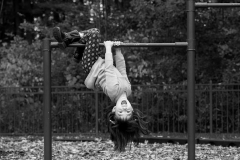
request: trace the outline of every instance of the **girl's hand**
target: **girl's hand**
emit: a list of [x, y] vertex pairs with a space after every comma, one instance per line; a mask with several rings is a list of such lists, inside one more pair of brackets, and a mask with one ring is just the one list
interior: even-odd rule
[[[120, 46], [122, 42], [118, 41], [114, 41], [113, 47], [114, 46]], [[116, 47], [115, 49], [116, 53], [121, 53], [121, 48], [120, 47]]]
[[106, 48], [108, 47], [112, 47], [114, 43], [115, 42], [109, 41], [104, 41], [104, 44]]
[[114, 41], [114, 44], [112, 45], [116, 46], [120, 46], [122, 42], [118, 41]]

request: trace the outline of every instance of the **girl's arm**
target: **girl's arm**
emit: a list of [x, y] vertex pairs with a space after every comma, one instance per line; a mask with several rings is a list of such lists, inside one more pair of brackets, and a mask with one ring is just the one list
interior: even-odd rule
[[126, 69], [126, 67], [125, 60], [120, 48], [116, 48], [116, 53], [115, 57], [116, 67], [122, 75], [123, 76], [127, 76]]
[[[105, 41], [104, 44], [106, 49], [105, 58], [105, 70], [106, 82], [106, 86], [108, 94], [111, 97], [116, 97], [117, 94], [118, 96], [119, 87], [119, 83], [117, 77], [114, 72], [113, 59], [112, 50], [113, 42], [109, 41]], [[112, 98], [111, 99], [112, 101]]]
[[109, 41], [105, 41], [104, 43], [106, 51], [105, 56], [105, 69], [112, 69], [113, 64], [113, 60], [112, 49], [111, 51], [113, 44], [113, 42]]

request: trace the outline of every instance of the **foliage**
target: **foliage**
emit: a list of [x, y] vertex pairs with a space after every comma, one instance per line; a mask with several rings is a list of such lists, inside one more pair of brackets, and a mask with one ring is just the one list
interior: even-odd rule
[[[196, 16], [196, 46], [197, 50], [196, 63], [196, 83], [207, 83], [211, 80], [215, 83], [219, 82], [236, 83], [239, 78], [239, 56], [237, 56], [239, 48], [238, 49], [239, 34], [237, 22], [238, 9], [227, 9], [223, 10], [219, 9], [197, 9]], [[186, 41], [186, 22], [185, 2], [180, 0], [178, 1], [142, 1], [132, 1], [132, 7], [137, 16], [132, 15], [135, 28], [132, 28], [131, 34], [127, 33], [128, 36], [124, 37], [125, 40], [131, 37], [130, 41], [137, 42], [141, 42], [146, 39], [149, 42], [167, 42]], [[129, 74], [133, 83], [148, 83], [159, 83], [185, 83], [187, 75], [187, 63], [186, 50], [178, 49], [171, 49], [162, 48], [160, 49], [156, 49], [134, 50], [128, 54], [134, 60], [129, 62]], [[142, 80], [144, 76], [147, 80]], [[142, 35], [142, 39], [138, 36]]]
[[[239, 43], [239, 38], [238, 23], [236, 20], [236, 15], [239, 15], [239, 9], [213, 9], [209, 10], [200, 10], [196, 17], [196, 35], [197, 41], [202, 42], [197, 44], [197, 50], [198, 48], [197, 57], [198, 61], [197, 68], [197, 77], [200, 81], [205, 77], [208, 81], [212, 79], [214, 83], [217, 82], [236, 83], [239, 79], [238, 72], [239, 74], [239, 58], [238, 53], [239, 49], [237, 44]], [[211, 63], [205, 63], [209, 61]], [[231, 65], [228, 65], [230, 61]]]
[[[43, 86], [43, 58], [41, 46], [42, 41], [37, 40], [33, 43], [30, 46], [27, 41], [19, 37], [15, 37], [13, 41], [9, 45], [5, 43], [0, 49], [0, 54], [2, 58], [1, 60], [1, 64], [0, 68], [1, 74], [0, 86], [4, 87], [13, 86], [17, 87], [22, 86]], [[66, 64], [68, 59], [65, 58], [67, 55], [62, 52], [58, 50], [53, 50], [51, 55], [52, 57], [52, 85], [60, 85], [66, 83], [66, 80], [64, 76], [64, 72]]]
[[15, 38], [11, 43], [10, 45], [4, 44], [0, 49], [0, 54], [2, 58], [1, 60], [1, 64], [0, 68], [1, 72], [1, 77], [0, 86], [13, 86], [17, 87], [23, 85], [27, 85], [29, 86], [43, 82], [42, 81], [42, 60], [41, 51], [40, 47], [41, 43], [40, 41], [35, 41], [37, 42], [31, 45], [30, 45], [25, 41], [18, 37], [15, 37]]
[[[91, 1], [88, 3], [75, 3], [68, 1], [57, 1], [60, 3], [55, 3], [56, 1], [47, 2], [43, 0], [37, 2], [32, 9], [33, 17], [32, 21], [24, 20], [20, 27], [24, 32], [31, 33], [36, 40], [30, 41], [35, 45], [39, 45], [41, 39], [45, 37], [51, 37], [51, 27], [58, 26], [67, 32], [74, 29], [82, 30], [94, 27], [100, 28], [104, 40], [119, 40], [125, 42], [142, 42], [146, 43], [151, 42], [169, 42], [186, 41], [187, 33], [186, 22], [187, 24], [186, 7], [186, 2], [182, 0], [173, 1], [153, 0], [155, 1], [137, 0], [116, 2], [110, 1], [99, 4], [99, 2]], [[210, 9], [197, 9], [195, 21], [196, 25], [196, 83], [207, 83], [211, 80], [215, 83], [223, 82], [230, 83], [237, 83], [239, 80], [239, 66], [240, 66], [238, 53], [239, 47], [239, 34], [238, 25], [239, 10], [235, 8], [233, 9], [225, 9], [214, 8]], [[122, 49], [126, 59], [127, 63], [128, 74], [132, 84], [185, 84], [187, 80], [187, 57], [185, 48], [166, 48], [124, 48]], [[58, 63], [53, 70], [54, 77], [56, 77], [56, 82], [54, 79], [54, 84], [59, 85], [75, 85], [79, 86], [83, 85], [84, 77], [80, 64], [75, 64], [70, 60], [73, 49], [68, 49], [65, 51], [68, 61], [64, 56], [54, 57], [53, 60]], [[56, 50], [55, 54], [62, 54], [60, 50]], [[8, 75], [10, 80], [15, 78]], [[25, 85], [20, 82], [19, 85]], [[35, 85], [30, 83], [28, 85]]]
[[[128, 31], [126, 35], [123, 39], [132, 42], [142, 42], [146, 43], [151, 42], [165, 42], [186, 41], [181, 38], [187, 35], [181, 34], [187, 31], [185, 27], [181, 25], [184, 23], [184, 11], [183, 9], [184, 1], [176, 1], [174, 4], [170, 1], [165, 2], [163, 1], [146, 1], [143, 0], [139, 1], [130, 1], [133, 9], [131, 16], [134, 26]], [[126, 53], [129, 58], [129, 76], [134, 84], [154, 84], [173, 83], [177, 83], [183, 81], [184, 74], [184, 63], [186, 63], [186, 59], [181, 58], [182, 52], [184, 50], [178, 49], [174, 50], [169, 48], [131, 48]], [[178, 38], [170, 36], [175, 34]], [[175, 54], [177, 51], [180, 56]], [[174, 14], [178, 12], [180, 14]], [[175, 74], [180, 72], [180, 74]], [[175, 24], [175, 26], [171, 25]]]

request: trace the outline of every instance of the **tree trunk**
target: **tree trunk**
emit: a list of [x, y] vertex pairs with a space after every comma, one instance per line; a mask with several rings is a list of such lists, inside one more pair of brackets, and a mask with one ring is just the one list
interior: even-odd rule
[[20, 24], [18, 12], [19, 12], [19, 7], [18, 9], [19, 5], [19, 1], [17, 0], [13, 0], [13, 4], [14, 18], [14, 35], [20, 35], [20, 33], [19, 24]]

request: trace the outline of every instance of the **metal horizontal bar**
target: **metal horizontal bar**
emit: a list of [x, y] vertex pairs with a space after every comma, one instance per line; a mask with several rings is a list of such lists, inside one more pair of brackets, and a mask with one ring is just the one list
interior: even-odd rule
[[[176, 42], [174, 43], [122, 43], [117, 47], [181, 47], [186, 46], [189, 44], [186, 42]], [[84, 47], [85, 45], [86, 44], [74, 43], [72, 44], [71, 44], [67, 47]], [[58, 48], [58, 42], [51, 42], [51, 47], [54, 48]], [[104, 46], [104, 44], [102, 43], [100, 43], [100, 46]]]
[[204, 7], [240, 7], [240, 3], [195, 3], [195, 6], [199, 8]]

